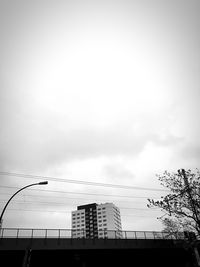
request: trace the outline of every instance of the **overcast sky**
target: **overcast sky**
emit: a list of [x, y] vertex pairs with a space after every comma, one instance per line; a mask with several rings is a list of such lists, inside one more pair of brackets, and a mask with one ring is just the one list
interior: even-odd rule
[[[191, 169], [199, 168], [200, 152], [199, 88], [200, 80], [200, 0], [118, 0], [84, 1], [38, 0], [33, 1], [23, 0], [0, 0], [0, 7], [0, 134], [0, 171], [12, 172], [79, 180], [136, 186], [161, 188], [155, 175], [167, 170], [175, 172], [180, 168]], [[80, 204], [95, 202], [99, 203], [114, 202], [121, 210], [123, 228], [131, 230], [159, 230], [163, 228], [156, 218], [159, 212], [146, 210], [146, 199], [67, 194], [26, 190], [10, 204], [4, 218], [4, 226], [31, 227], [70, 228], [70, 212]], [[76, 185], [63, 182], [49, 182], [45, 189], [62, 191], [144, 197], [160, 197], [161, 192], [114, 189], [103, 187]], [[0, 175], [1, 185], [20, 187], [28, 184], [34, 180]], [[17, 189], [13, 188], [1, 188], [1, 201], [6, 199]], [[32, 211], [40, 208], [41, 212]], [[30, 197], [35, 193], [38, 197]]]

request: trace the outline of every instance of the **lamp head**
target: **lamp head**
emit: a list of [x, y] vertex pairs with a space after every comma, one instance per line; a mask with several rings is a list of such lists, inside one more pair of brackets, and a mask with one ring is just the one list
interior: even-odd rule
[[44, 185], [48, 184], [48, 181], [45, 181], [37, 183], [40, 185]]

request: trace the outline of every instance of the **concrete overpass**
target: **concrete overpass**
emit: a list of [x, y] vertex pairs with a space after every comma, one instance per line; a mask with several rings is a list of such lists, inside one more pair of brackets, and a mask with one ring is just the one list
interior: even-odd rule
[[6, 262], [6, 266], [31, 266], [44, 266], [79, 266], [83, 267], [104, 266], [140, 266], [162, 266], [191, 267], [195, 266], [194, 250], [191, 241], [185, 239], [181, 233], [176, 236], [172, 236], [167, 233], [153, 232], [123, 231], [123, 238], [115, 238], [115, 233], [113, 232], [112, 238], [90, 239], [82, 238], [78, 239], [71, 238], [71, 230], [63, 229], [20, 229], [9, 228], [1, 230], [0, 247], [0, 258]]

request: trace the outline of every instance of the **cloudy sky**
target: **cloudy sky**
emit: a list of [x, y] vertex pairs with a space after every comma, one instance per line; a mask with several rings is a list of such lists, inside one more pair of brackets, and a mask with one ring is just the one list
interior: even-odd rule
[[[163, 228], [156, 218], [161, 213], [146, 208], [146, 197], [159, 198], [164, 192], [92, 186], [68, 183], [67, 179], [152, 188], [161, 188], [155, 175], [168, 170], [174, 172], [181, 168], [194, 169], [199, 167], [200, 151], [199, 135], [200, 131], [199, 113], [200, 55], [200, 0], [118, 0], [114, 1], [58, 0], [0, 0], [0, 120], [1, 124], [0, 137], [0, 171], [61, 178], [56, 181], [49, 179], [49, 185], [26, 190], [13, 200], [4, 216], [4, 227], [17, 227], [71, 228], [70, 213], [77, 205], [94, 202], [100, 203], [109, 202], [115, 203], [121, 209], [123, 229], [136, 230], [159, 230]], [[0, 180], [1, 208], [16, 189], [35, 181], [35, 179], [1, 175]]]

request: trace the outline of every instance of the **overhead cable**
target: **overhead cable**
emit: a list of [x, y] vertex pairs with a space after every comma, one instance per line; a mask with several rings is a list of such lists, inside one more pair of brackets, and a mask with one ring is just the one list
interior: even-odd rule
[[141, 187], [137, 186], [131, 186], [115, 184], [101, 183], [97, 182], [85, 181], [81, 180], [67, 179], [55, 177], [43, 176], [34, 175], [18, 173], [6, 172], [0, 172], [0, 175], [12, 176], [22, 178], [30, 179], [34, 179], [38, 180], [45, 179], [50, 181], [67, 183], [80, 184], [92, 186], [97, 186], [108, 187], [126, 189], [136, 190], [151, 191], [158, 191], [165, 192], [170, 190], [166, 190], [158, 188]]

